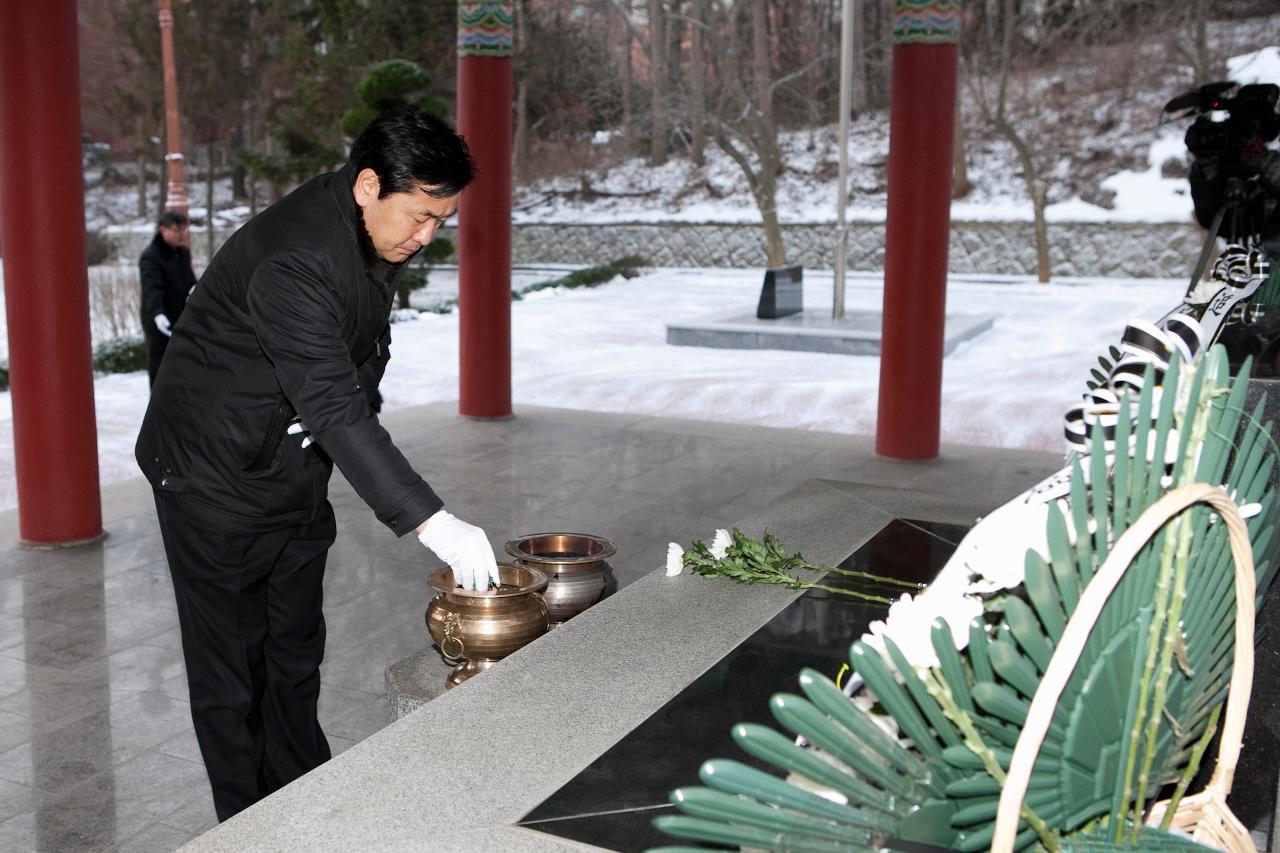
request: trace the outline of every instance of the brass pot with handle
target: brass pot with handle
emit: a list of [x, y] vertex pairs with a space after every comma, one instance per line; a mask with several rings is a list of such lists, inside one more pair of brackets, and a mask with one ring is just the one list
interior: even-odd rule
[[463, 661], [449, 676], [448, 686], [453, 687], [496, 663], [546, 632], [549, 627], [548, 610], [539, 593], [547, 584], [547, 576], [537, 568], [505, 563], [498, 565], [501, 584], [498, 588], [478, 591], [467, 590], [457, 585], [449, 568], [444, 568], [428, 575], [428, 584], [437, 592], [427, 606], [425, 617], [428, 633], [447, 661]]

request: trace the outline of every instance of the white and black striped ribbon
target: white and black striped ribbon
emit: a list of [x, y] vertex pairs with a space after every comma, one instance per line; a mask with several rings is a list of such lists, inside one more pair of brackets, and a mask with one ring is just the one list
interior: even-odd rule
[[[1064, 417], [1064, 437], [1068, 452], [1091, 453], [1094, 434], [1100, 432], [1107, 455], [1115, 454], [1114, 440], [1119, 416], [1119, 399], [1124, 393], [1137, 394], [1144, 388], [1147, 367], [1152, 367], [1152, 379], [1156, 386], [1161, 385], [1173, 354], [1177, 353], [1182, 363], [1187, 364], [1199, 353], [1213, 344], [1233, 309], [1254, 294], [1265, 281], [1269, 273], [1269, 262], [1260, 251], [1230, 245], [1213, 266], [1212, 280], [1221, 286], [1207, 302], [1196, 305], [1181, 303], [1155, 323], [1139, 320], [1131, 321], [1125, 328], [1119, 347], [1099, 359], [1101, 370], [1093, 369], [1082, 403], [1070, 409]], [[1131, 425], [1136, 425], [1136, 409], [1130, 409]], [[1156, 417], [1157, 410], [1154, 406], [1149, 417]]]

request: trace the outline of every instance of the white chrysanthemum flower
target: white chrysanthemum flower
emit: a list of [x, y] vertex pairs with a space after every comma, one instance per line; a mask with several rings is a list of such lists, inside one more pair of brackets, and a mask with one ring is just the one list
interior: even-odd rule
[[969, 593], [990, 593], [1019, 586], [1025, 581], [1025, 563], [1027, 551], [1034, 550], [1043, 556], [1047, 555], [1046, 527], [1050, 505], [1018, 498], [1003, 505], [979, 521], [964, 538], [947, 564], [958, 561], [964, 565], [973, 579], [969, 586]]
[[1189, 304], [1195, 305], [1209, 303], [1216, 294], [1226, 287], [1221, 282], [1201, 279], [1186, 295], [1184, 301]]
[[723, 559], [726, 556], [727, 550], [733, 543], [732, 537], [727, 529], [717, 529], [709, 549], [713, 557], [717, 560]]
[[983, 613], [982, 601], [975, 596], [959, 594], [957, 589], [937, 589], [929, 588], [913, 599], [910, 594], [905, 594], [890, 606], [886, 620], [872, 622], [862, 641], [878, 651], [885, 652], [884, 638], [888, 637], [897, 645], [909, 664], [915, 669], [937, 667], [938, 661], [931, 639], [932, 623], [940, 617], [949, 625], [956, 648], [963, 649], [967, 643], [969, 622]]
[[666, 576], [673, 577], [681, 574], [684, 568], [683, 561], [684, 549], [676, 542], [669, 543], [666, 561]]

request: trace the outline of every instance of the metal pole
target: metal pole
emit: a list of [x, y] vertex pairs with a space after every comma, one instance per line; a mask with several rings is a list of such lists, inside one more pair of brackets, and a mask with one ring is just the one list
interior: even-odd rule
[[101, 538], [102, 532], [86, 257], [76, 12], [75, 0], [7, 4], [0, 33], [0, 229], [3, 233], [3, 258], [19, 537], [24, 544], [45, 546], [74, 544]]
[[[159, 0], [158, 18], [162, 45], [163, 82], [165, 98], [166, 120], [168, 183], [166, 198], [166, 210], [178, 212], [185, 215], [188, 211], [188, 201], [185, 186], [183, 165], [184, 157], [181, 151], [181, 135], [175, 62], [172, 31], [173, 25], [172, 0]], [[210, 215], [213, 208], [211, 202], [209, 208]]]
[[833, 306], [832, 315], [835, 320], [844, 319], [848, 235], [846, 222], [848, 159], [848, 146], [851, 108], [853, 20], [856, 7], [855, 0], [843, 0], [841, 36], [839, 107], [840, 111], [839, 134], [838, 182], [836, 203], [837, 223]]
[[460, 323], [459, 414], [476, 418], [498, 418], [511, 416], [511, 178], [513, 69], [512, 64], [513, 6], [511, 2], [458, 3], [457, 111], [459, 132], [467, 141], [478, 168], [476, 180], [464, 191], [458, 214], [459, 304]]

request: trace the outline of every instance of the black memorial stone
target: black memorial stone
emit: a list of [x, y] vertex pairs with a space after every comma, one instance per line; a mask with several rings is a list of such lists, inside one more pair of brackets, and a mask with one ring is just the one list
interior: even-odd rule
[[[777, 726], [767, 708], [770, 695], [796, 689], [795, 679], [801, 667], [812, 667], [836, 677], [848, 657], [849, 647], [874, 619], [884, 618], [885, 607], [858, 603], [816, 589], [800, 597], [520, 821], [520, 826], [616, 851], [640, 851], [677, 842], [651, 826], [653, 817], [676, 812], [666, 799], [673, 788], [697, 783], [697, 768], [708, 758], [727, 757], [764, 769], [760, 763], [740, 751], [730, 737], [731, 726], [742, 721]], [[840, 566], [925, 583], [935, 576], [966, 532], [966, 528], [950, 524], [894, 519], [843, 562]], [[831, 574], [822, 583], [857, 588], [857, 581]]]
[[789, 267], [767, 269], [756, 315], [758, 319], [775, 319], [803, 312], [803, 266], [797, 265]]

